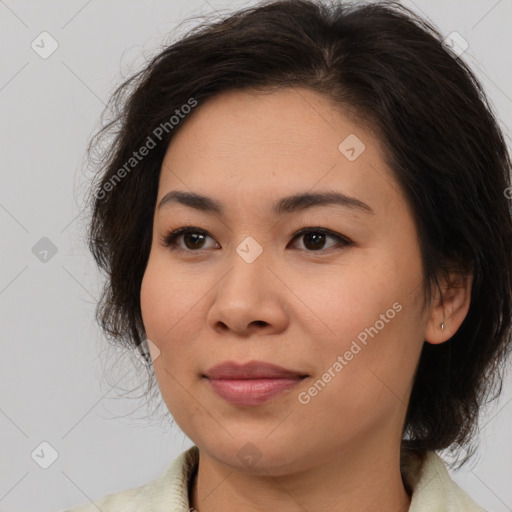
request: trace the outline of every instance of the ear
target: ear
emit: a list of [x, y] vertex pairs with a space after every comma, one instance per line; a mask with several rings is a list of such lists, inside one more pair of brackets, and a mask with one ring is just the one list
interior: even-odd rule
[[[473, 274], [450, 273], [449, 277], [443, 279], [438, 290], [435, 298], [431, 307], [425, 334], [425, 341], [432, 344], [439, 344], [444, 342], [451, 338], [458, 330], [469, 310], [471, 298], [471, 291], [473, 280]], [[444, 322], [444, 330], [441, 328]]]

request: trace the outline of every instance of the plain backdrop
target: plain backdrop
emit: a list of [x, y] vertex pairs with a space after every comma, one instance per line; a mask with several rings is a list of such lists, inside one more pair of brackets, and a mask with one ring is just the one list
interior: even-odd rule
[[[116, 377], [120, 387], [105, 385], [101, 353], [108, 344], [94, 320], [94, 307], [100, 293], [101, 278], [84, 243], [84, 223], [81, 216], [81, 200], [89, 177], [82, 167], [87, 141], [98, 125], [100, 115], [115, 84], [141, 67], [184, 18], [255, 3], [212, 0], [148, 1], [106, 0], [46, 1], [0, 0], [0, 46], [1, 158], [0, 218], [2, 230], [0, 289], [2, 352], [0, 360], [1, 389], [0, 402], [1, 453], [0, 510], [6, 512], [55, 512], [103, 497], [109, 493], [141, 485], [158, 477], [171, 461], [193, 443], [176, 427], [144, 420], [138, 401], [118, 391], [131, 387]], [[512, 119], [512, 69], [510, 64], [512, 0], [417, 0], [403, 2], [434, 22], [446, 36], [457, 31], [469, 44], [462, 57], [470, 63], [485, 87], [510, 143]], [[501, 399], [482, 414], [480, 448], [472, 464], [452, 476], [474, 499], [491, 512], [512, 511], [512, 383], [509, 372]], [[121, 367], [130, 370], [128, 359]]]

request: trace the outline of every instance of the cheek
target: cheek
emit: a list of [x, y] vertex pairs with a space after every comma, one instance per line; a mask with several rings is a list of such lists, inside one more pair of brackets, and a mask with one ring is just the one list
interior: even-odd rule
[[189, 315], [193, 314], [194, 307], [198, 301], [198, 287], [200, 283], [194, 282], [192, 287], [188, 279], [179, 279], [184, 274], [169, 264], [164, 258], [156, 257], [150, 257], [142, 280], [140, 296], [142, 317], [147, 336], [150, 339], [154, 338], [156, 343], [160, 345], [165, 344], [168, 337], [172, 336], [173, 332], [177, 332], [191, 325]]
[[181, 392], [175, 378], [181, 383], [190, 378], [197, 366], [197, 356], [204, 352], [200, 334], [204, 328], [206, 296], [213, 286], [212, 279], [187, 272], [175, 265], [171, 265], [165, 254], [150, 257], [141, 285], [140, 297], [142, 317], [146, 335], [158, 349], [158, 360], [154, 362], [155, 374], [161, 385], [166, 382], [162, 394]]
[[140, 298], [142, 317], [147, 338], [158, 347], [158, 357], [153, 359], [153, 368], [163, 399], [174, 418], [182, 428], [189, 417], [199, 412], [194, 409], [194, 403], [183, 390], [188, 384], [187, 380], [192, 375], [191, 370], [195, 365], [194, 355], [197, 349], [193, 340], [197, 338], [192, 331], [199, 323], [198, 310], [193, 307], [197, 302], [197, 290], [176, 278], [177, 272], [166, 263], [160, 264], [157, 258], [150, 258], [141, 285]]
[[315, 356], [319, 362], [315, 376], [308, 387], [301, 389], [300, 404], [306, 404], [301, 412], [303, 421], [318, 424], [327, 422], [333, 430], [329, 433], [333, 438], [348, 439], [354, 435], [364, 436], [370, 429], [404, 412], [416, 362], [418, 344], [407, 342], [405, 326], [408, 322], [406, 305], [391, 302], [387, 297], [382, 296], [370, 304], [364, 304], [364, 314], [357, 308], [357, 316], [350, 315], [349, 309], [340, 308], [336, 319], [333, 315], [334, 329], [338, 336], [323, 336], [321, 347], [314, 347]]
[[[294, 285], [294, 293], [304, 305], [303, 309], [306, 316], [302, 316], [301, 324], [306, 328], [316, 330], [315, 334], [325, 340], [332, 339], [329, 345], [335, 348], [343, 348], [346, 340], [354, 338], [365, 328], [373, 325], [400, 297], [396, 280], [391, 274], [384, 261], [380, 266], [364, 264], [364, 260], [361, 264], [335, 266], [322, 274], [318, 273], [314, 276], [310, 275], [296, 279]], [[390, 311], [389, 317], [394, 316], [395, 311]]]
[[166, 287], [161, 285], [163, 280], [160, 273], [155, 269], [154, 260], [150, 257], [141, 283], [140, 298], [141, 310], [144, 327], [148, 338], [156, 341], [157, 336], [154, 336], [159, 329], [162, 316], [161, 312], [164, 308], [168, 300], [164, 291]]
[[349, 273], [341, 269], [333, 274], [330, 279], [318, 283], [317, 293], [309, 293], [307, 303], [316, 314], [311, 323], [305, 319], [302, 326], [309, 331], [310, 346], [318, 365], [319, 377], [324, 382], [334, 382], [328, 386], [338, 400], [348, 392], [364, 407], [369, 402], [380, 401], [381, 405], [404, 395], [407, 391], [421, 347], [421, 336], [416, 325], [419, 315], [417, 296], [421, 288], [412, 293], [418, 275], [402, 273], [392, 258], [383, 258], [380, 265], [362, 265], [359, 270], [352, 268]]

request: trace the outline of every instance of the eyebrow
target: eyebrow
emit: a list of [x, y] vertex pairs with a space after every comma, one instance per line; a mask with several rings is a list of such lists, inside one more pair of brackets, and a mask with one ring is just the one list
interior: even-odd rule
[[[312, 193], [299, 193], [279, 199], [272, 206], [272, 210], [274, 214], [279, 215], [300, 211], [319, 206], [336, 205], [340, 205], [347, 208], [356, 209], [368, 214], [375, 214], [374, 210], [368, 205], [362, 201], [354, 197], [338, 192], [328, 191], [330, 192]], [[160, 202], [158, 208], [159, 209], [169, 204], [181, 204], [200, 211], [214, 213], [219, 215], [223, 215], [225, 210], [221, 202], [203, 195], [191, 192], [174, 190], [167, 193]]]

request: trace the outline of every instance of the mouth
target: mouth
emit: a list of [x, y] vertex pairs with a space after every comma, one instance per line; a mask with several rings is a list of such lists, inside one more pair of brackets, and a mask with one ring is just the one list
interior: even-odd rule
[[209, 379], [210, 384], [214, 392], [218, 394], [223, 399], [233, 404], [249, 406], [259, 405], [272, 399], [294, 388], [303, 378], [299, 377], [295, 378], [263, 379], [226, 380]]
[[245, 363], [239, 363], [232, 361], [226, 361], [209, 369], [203, 376], [212, 379], [231, 379], [235, 380], [254, 379], [271, 379], [290, 378], [305, 377], [309, 376], [303, 372], [282, 367], [274, 364], [261, 361], [252, 361]]
[[250, 406], [259, 405], [288, 392], [309, 376], [301, 372], [260, 361], [254, 361], [244, 364], [228, 361], [215, 366], [201, 376], [208, 380], [211, 389], [220, 397], [232, 404]]

